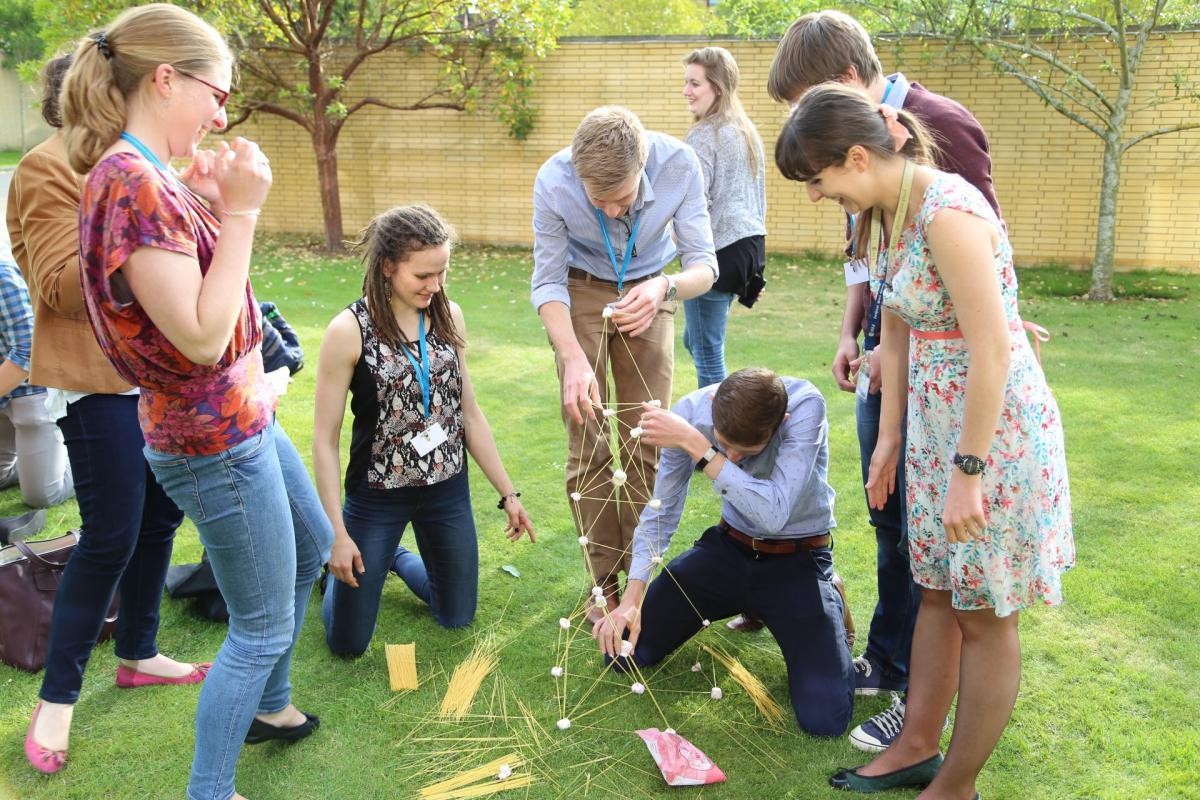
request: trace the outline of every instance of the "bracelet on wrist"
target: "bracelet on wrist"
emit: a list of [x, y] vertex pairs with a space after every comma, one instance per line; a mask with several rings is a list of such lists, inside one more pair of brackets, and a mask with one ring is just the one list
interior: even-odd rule
[[224, 216], [237, 217], [258, 217], [261, 212], [261, 208], [254, 208], [256, 209], [251, 209], [236, 211], [225, 209], [221, 209], [220, 214]]
[[516, 490], [507, 494], [501, 496], [497, 504], [497, 508], [500, 510], [504, 510], [506, 504], [509, 499], [519, 498], [522, 494]]

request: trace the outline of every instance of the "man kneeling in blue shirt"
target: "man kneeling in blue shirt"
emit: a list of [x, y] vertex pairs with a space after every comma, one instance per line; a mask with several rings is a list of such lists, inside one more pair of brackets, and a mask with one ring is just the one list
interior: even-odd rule
[[[620, 658], [625, 635], [630, 643], [624, 649], [641, 668], [661, 661], [709, 623], [746, 611], [762, 619], [780, 646], [787, 669], [790, 695], [800, 729], [816, 736], [842, 735], [850, 723], [855, 682], [843, 618], [843, 602], [832, 584], [833, 565], [830, 530], [835, 524], [832, 511], [834, 493], [827, 480], [828, 430], [823, 397], [807, 380], [779, 376], [767, 369], [751, 368], [734, 372], [715, 388], [699, 389], [680, 400], [670, 412], [646, 404], [640, 423], [642, 442], [661, 448], [654, 501], [645, 506], [634, 534], [632, 563], [626, 590], [617, 609], [594, 624], [593, 634], [606, 656]], [[722, 498], [722, 517], [692, 547], [664, 567], [665, 573], [646, 586], [652, 570], [660, 564], [679, 522], [694, 471], [702, 471]]]

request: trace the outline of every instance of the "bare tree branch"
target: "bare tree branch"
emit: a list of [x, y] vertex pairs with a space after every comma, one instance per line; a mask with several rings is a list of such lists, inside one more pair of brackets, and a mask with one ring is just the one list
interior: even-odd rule
[[299, 125], [311, 134], [314, 127], [308, 118], [293, 110], [277, 104], [268, 102], [251, 100], [245, 103], [245, 107], [251, 111], [269, 114], [282, 117]]
[[[1044, 62], [1051, 67], [1075, 78], [1080, 84], [1084, 88], [1101, 102], [1108, 111], [1113, 111], [1113, 105], [1103, 90], [1076, 68], [1065, 62], [1049, 51], [1030, 43], [1012, 42], [1005, 40], [1000, 39], [992, 41], [979, 42], [976, 47], [993, 47], [1014, 52], [1032, 57]], [[981, 50], [986, 57], [986, 50]]]
[[438, 109], [443, 109], [461, 111], [465, 109], [462, 102], [450, 100], [431, 103], [430, 98], [447, 93], [433, 93], [420, 100], [410, 104], [396, 104], [372, 97], [363, 98], [357, 101], [347, 109], [346, 118], [366, 107], [372, 106], [399, 111], [412, 111]]
[[1101, 127], [1077, 113], [1045, 90], [1039, 83], [1030, 76], [1012, 69], [1004, 70], [1018, 80], [1040, 97], [1057, 112], [1089, 130], [1102, 139], [1107, 135], [1107, 126]]
[[1200, 128], [1200, 123], [1183, 123], [1173, 126], [1165, 126], [1145, 132], [1127, 141], [1121, 145], [1122, 152], [1127, 151], [1141, 142], [1147, 139], [1167, 134]]

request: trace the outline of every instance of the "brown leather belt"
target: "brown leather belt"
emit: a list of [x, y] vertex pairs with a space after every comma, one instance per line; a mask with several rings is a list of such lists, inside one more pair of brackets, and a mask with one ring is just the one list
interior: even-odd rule
[[[617, 281], [600, 278], [585, 270], [574, 267], [568, 267], [568, 277], [591, 282], [596, 282], [613, 286], [617, 286]], [[637, 284], [658, 277], [662, 275], [662, 269], [651, 274], [635, 278], [625, 280], [623, 285], [628, 286]]]
[[718, 526], [723, 532], [742, 545], [747, 547], [757, 554], [784, 555], [829, 546], [831, 542], [831, 535], [827, 533], [822, 535], [798, 538], [778, 539], [753, 537], [733, 527], [722, 518]]

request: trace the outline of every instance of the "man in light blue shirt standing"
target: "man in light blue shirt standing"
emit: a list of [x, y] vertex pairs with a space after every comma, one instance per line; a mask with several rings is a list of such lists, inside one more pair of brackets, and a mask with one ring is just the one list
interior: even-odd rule
[[[545, 326], [554, 351], [562, 392], [562, 415], [568, 431], [567, 487], [580, 537], [587, 537], [587, 558], [594, 585], [603, 586], [609, 608], [616, 608], [619, 572], [630, 568], [630, 546], [640, 510], [650, 497], [650, 476], [654, 474], [655, 450], [629, 436], [647, 400], [670, 403], [676, 302], [706, 293], [718, 274], [699, 160], [688, 146], [666, 135], [645, 131], [637, 117], [628, 109], [612, 106], [594, 110], [582, 120], [570, 147], [554, 155], [540, 168], [534, 188], [534, 267], [531, 299]], [[612, 424], [622, 445], [615, 459], [609, 445]], [[665, 272], [678, 255], [683, 269], [677, 274]], [[588, 614], [594, 623], [604, 610], [593, 605]], [[612, 374], [615, 399], [608, 396], [608, 373]]]
[[[854, 695], [854, 675], [843, 617], [844, 602], [833, 585], [832, 541], [834, 492], [828, 483], [828, 428], [823, 397], [807, 380], [782, 377], [759, 367], [734, 372], [717, 386], [697, 390], [679, 401], [671, 412], [647, 405], [640, 421], [642, 442], [662, 447], [654, 500], [646, 506], [635, 533], [629, 582], [618, 608], [594, 625], [593, 633], [604, 653], [625, 669], [627, 656], [640, 668], [656, 664], [709, 624], [746, 610], [763, 621], [779, 644], [787, 669], [791, 699], [800, 729], [817, 736], [842, 735], [850, 722]], [[694, 546], [661, 568], [663, 573], [647, 586], [651, 573], [659, 567], [681, 519], [690, 481], [696, 471], [702, 472], [722, 498], [721, 520], [706, 530]]]

